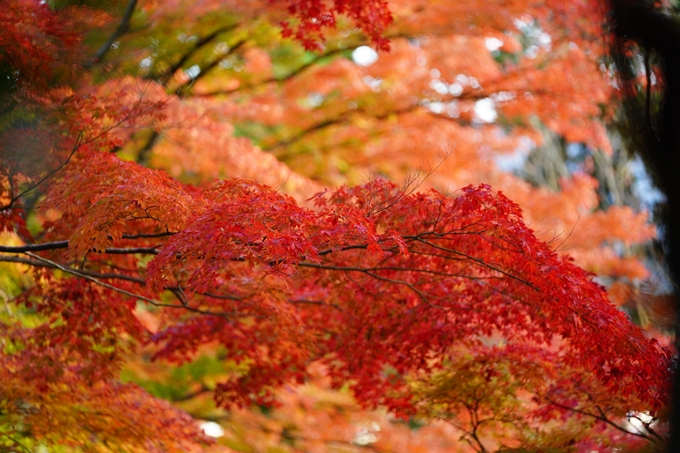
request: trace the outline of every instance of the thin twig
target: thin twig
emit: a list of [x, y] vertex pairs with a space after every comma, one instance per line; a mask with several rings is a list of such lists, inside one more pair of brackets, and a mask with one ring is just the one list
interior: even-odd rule
[[56, 168], [48, 173], [42, 178], [37, 182], [17, 195], [16, 197], [12, 197], [10, 201], [7, 205], [0, 208], [0, 210], [4, 210], [9, 209], [13, 207], [14, 203], [27, 194], [35, 189], [48, 179], [58, 172], [67, 164], [68, 164], [77, 151], [80, 146], [84, 131], [81, 131], [78, 135], [72, 150], [66, 160], [62, 163]]
[[138, 299], [145, 301], [155, 306], [161, 306], [166, 305], [142, 295], [136, 294], [101, 281], [89, 275], [80, 272], [74, 269], [63, 266], [60, 264], [53, 261], [30, 252], [24, 252], [25, 254], [38, 261], [45, 263], [66, 273], [85, 279], [110, 290]]
[[556, 402], [547, 397], [544, 397], [548, 402], [558, 407], [563, 409], [572, 411], [576, 413], [591, 417], [595, 419], [603, 422], [613, 427], [622, 432], [649, 440], [651, 442], [657, 443], [655, 439], [642, 433], [637, 433], [629, 431], [607, 418], [603, 411], [597, 406], [599, 410], [601, 415], [593, 414], [593, 413]]

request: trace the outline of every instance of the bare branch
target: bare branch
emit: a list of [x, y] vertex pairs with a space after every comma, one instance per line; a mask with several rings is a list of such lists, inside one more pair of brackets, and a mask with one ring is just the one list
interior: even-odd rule
[[137, 299], [145, 301], [155, 306], [166, 305], [159, 302], [141, 295], [133, 293], [101, 281], [91, 276], [71, 268], [63, 266], [60, 264], [30, 252], [25, 252], [25, 254], [38, 261], [49, 265], [66, 273], [85, 279], [103, 287], [128, 296]]
[[[0, 246], [0, 252], [7, 253], [21, 253], [63, 249], [68, 248], [69, 241], [65, 240], [63, 241], [58, 241], [34, 244], [28, 244], [21, 246]], [[159, 243], [159, 245], [147, 247], [131, 247], [127, 248], [123, 247], [113, 247], [104, 249], [104, 251], [100, 252], [91, 249], [92, 252], [111, 254], [158, 254], [158, 248], [162, 246]]]
[[185, 63], [199, 50], [204, 46], [209, 43], [222, 34], [233, 30], [241, 24], [237, 23], [227, 27], [220, 27], [197, 41], [193, 47], [185, 54], [163, 74], [158, 75], [160, 76], [164, 76], [162, 82], [165, 86], [176, 71], [182, 68]]
[[122, 20], [118, 27], [114, 32], [95, 54], [90, 62], [85, 65], [87, 67], [92, 66], [101, 61], [107, 52], [111, 49], [114, 42], [128, 31], [131, 19], [137, 4], [137, 0], [130, 0], [125, 10]]
[[77, 151], [81, 145], [81, 141], [83, 136], [84, 131], [81, 131], [76, 139], [75, 143], [70, 153], [64, 162], [48, 173], [42, 178], [34, 184], [29, 187], [20, 193], [15, 197], [12, 195], [10, 202], [6, 205], [0, 208], [0, 211], [4, 210], [11, 209], [16, 202], [24, 196], [35, 189], [47, 180], [58, 172], [65, 166], [68, 164]]
[[631, 432], [627, 430], [623, 427], [615, 423], [608, 418], [606, 416], [599, 406], [597, 407], [600, 413], [599, 415], [584, 410], [559, 403], [547, 397], [544, 397], [546, 401], [560, 408], [567, 410], [596, 419], [610, 425], [611, 426], [624, 433], [643, 438], [655, 443], [657, 442], [655, 439], [642, 433]]

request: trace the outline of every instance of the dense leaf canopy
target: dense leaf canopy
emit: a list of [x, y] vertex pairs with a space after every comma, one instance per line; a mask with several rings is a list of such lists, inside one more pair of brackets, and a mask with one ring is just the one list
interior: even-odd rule
[[[635, 186], [644, 182], [613, 129], [615, 88], [601, 35], [606, 17], [601, 2], [358, 0], [237, 0], [97, 2], [4, 0], [0, 15], [0, 295], [6, 304], [0, 318], [0, 451], [361, 451], [605, 451], [661, 448], [666, 437], [667, 401], [673, 366], [663, 309], [652, 312], [634, 296], [647, 284], [660, 284], [644, 263], [645, 244], [656, 235]], [[199, 419], [219, 421], [228, 432], [216, 443], [201, 431]], [[651, 84], [648, 63], [639, 84]]]

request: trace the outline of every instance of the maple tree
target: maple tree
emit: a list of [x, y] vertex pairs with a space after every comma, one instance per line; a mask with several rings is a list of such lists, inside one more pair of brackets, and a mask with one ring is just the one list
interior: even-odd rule
[[[0, 71], [5, 89], [0, 100], [2, 262], [5, 267], [0, 432], [1, 448], [30, 450], [42, 446], [90, 450], [175, 451], [279, 447], [295, 451], [364, 445], [350, 428], [359, 425], [377, 451], [388, 451], [407, 441], [411, 452], [445, 450], [644, 448], [663, 444], [672, 356], [617, 309], [588, 270], [630, 286], [648, 274], [630, 248], [655, 236], [645, 216], [615, 200], [606, 210], [586, 158], [575, 174], [546, 174], [546, 187], [536, 187], [494, 165], [495, 156], [544, 147], [551, 134], [587, 145], [606, 171], [614, 153], [604, 122], [612, 113], [601, 109], [613, 94], [607, 71], [598, 69], [604, 50], [598, 36], [605, 16], [598, 2], [528, 4], [519, 0], [489, 7], [488, 2], [278, 1], [129, 2], [118, 12], [99, 7], [11, 0], [0, 14]], [[230, 410], [231, 445], [213, 446], [190, 415], [118, 376], [126, 369], [132, 381], [149, 372], [148, 357], [163, 363], [190, 364], [198, 357], [222, 358], [214, 379], [194, 393]], [[443, 421], [418, 432], [362, 408], [381, 407], [400, 417]], [[436, 156], [450, 142], [449, 155], [424, 183], [408, 172]], [[385, 51], [373, 65], [355, 64], [348, 56], [368, 44]], [[558, 253], [558, 232], [572, 230], [570, 256]], [[407, 182], [364, 181], [366, 171]], [[491, 105], [498, 121], [484, 118], [483, 106]], [[193, 400], [169, 388], [169, 400]], [[271, 416], [250, 408], [280, 406]], [[287, 391], [286, 386], [315, 382], [317, 386]], [[238, 438], [243, 428], [262, 434]]]

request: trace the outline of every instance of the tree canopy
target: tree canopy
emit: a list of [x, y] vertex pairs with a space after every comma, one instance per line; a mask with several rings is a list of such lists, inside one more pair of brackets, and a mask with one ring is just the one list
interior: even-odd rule
[[[627, 151], [616, 106], [620, 95], [607, 45], [607, 4], [593, 0], [575, 2], [369, 0], [72, 1], [3, 0], [0, 17], [0, 295], [5, 303], [0, 318], [0, 450], [5, 451], [459, 451], [653, 451], [664, 447], [668, 433], [668, 395], [673, 374], [668, 305], [644, 303], [665, 297], [650, 243], [657, 235], [647, 212], [655, 202], [644, 198], [647, 176]], [[641, 60], [631, 79], [650, 99], [658, 94], [658, 64], [631, 46], [629, 58]], [[203, 420], [219, 422], [224, 435], [215, 441], [201, 430]]]

